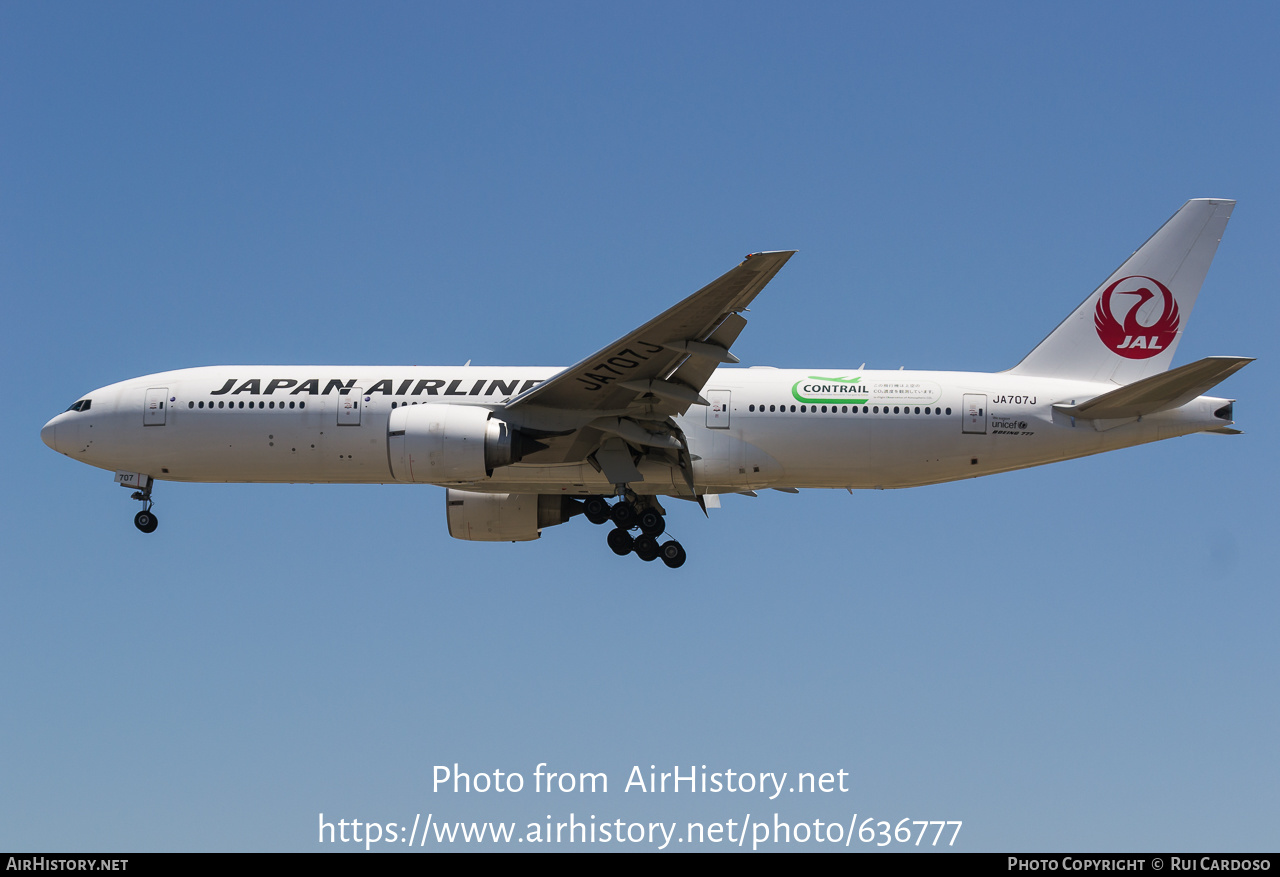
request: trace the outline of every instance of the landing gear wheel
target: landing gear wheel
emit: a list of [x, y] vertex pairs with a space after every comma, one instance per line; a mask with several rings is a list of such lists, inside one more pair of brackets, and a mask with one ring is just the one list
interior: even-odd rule
[[646, 509], [638, 515], [638, 523], [644, 534], [654, 537], [660, 536], [665, 530], [665, 520], [662, 514], [653, 509]]
[[145, 510], [138, 512], [134, 519], [135, 526], [143, 533], [151, 533], [155, 531], [158, 525], [158, 518], [149, 510]]
[[635, 552], [640, 559], [646, 562], [650, 562], [656, 559], [659, 555], [660, 550], [656, 538], [646, 533], [635, 538], [634, 543], [634, 548]]
[[609, 532], [607, 542], [611, 550], [616, 554], [620, 556], [624, 556], [630, 553], [633, 548], [634, 541], [630, 534], [626, 531], [621, 529], [614, 529]]
[[686, 553], [682, 546], [676, 540], [671, 540], [661, 546], [660, 551], [660, 556], [663, 561], [668, 567], [673, 569], [678, 568], [683, 565], [687, 557]]
[[610, 516], [616, 527], [622, 530], [628, 530], [635, 526], [636, 512], [632, 503], [624, 499], [616, 502], [610, 511]]
[[610, 507], [603, 497], [597, 496], [592, 496], [584, 499], [584, 515], [592, 524], [599, 525], [606, 523], [610, 520]]

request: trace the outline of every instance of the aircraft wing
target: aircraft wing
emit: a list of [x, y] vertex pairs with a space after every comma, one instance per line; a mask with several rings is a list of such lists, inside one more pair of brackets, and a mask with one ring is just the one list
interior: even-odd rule
[[751, 253], [743, 262], [692, 295], [635, 330], [510, 401], [506, 407], [513, 413], [534, 408], [619, 415], [642, 411], [651, 416], [662, 417], [683, 413], [693, 404], [707, 404], [699, 392], [718, 364], [738, 362], [727, 350], [747, 321], [739, 315], [791, 257], [795, 251]]

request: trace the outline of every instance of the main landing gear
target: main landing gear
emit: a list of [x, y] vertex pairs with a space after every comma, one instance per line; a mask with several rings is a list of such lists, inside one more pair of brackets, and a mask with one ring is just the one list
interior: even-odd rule
[[144, 489], [136, 491], [131, 495], [132, 499], [146, 503], [144, 509], [135, 515], [134, 524], [143, 533], [152, 533], [157, 529], [158, 519], [152, 510], [153, 501], [151, 496], [152, 480], [148, 478]]
[[[601, 495], [586, 498], [584, 505], [584, 515], [594, 524], [604, 524], [611, 521], [614, 526], [608, 534], [607, 541], [610, 548], [616, 555], [623, 556], [633, 552], [643, 561], [650, 562], [660, 558], [667, 567], [675, 569], [683, 565], [688, 555], [678, 541], [670, 540], [660, 544], [658, 539], [665, 531], [665, 518], [661, 512], [650, 506], [638, 506], [633, 499], [623, 496], [612, 505]], [[640, 530], [638, 535], [631, 535], [631, 530]]]

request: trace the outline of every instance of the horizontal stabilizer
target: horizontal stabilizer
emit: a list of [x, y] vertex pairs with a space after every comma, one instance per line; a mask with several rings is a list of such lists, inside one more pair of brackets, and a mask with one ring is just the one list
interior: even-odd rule
[[1255, 359], [1248, 357], [1211, 357], [1139, 380], [1076, 405], [1057, 404], [1054, 409], [1075, 418], [1096, 420], [1139, 417], [1177, 408], [1201, 395]]

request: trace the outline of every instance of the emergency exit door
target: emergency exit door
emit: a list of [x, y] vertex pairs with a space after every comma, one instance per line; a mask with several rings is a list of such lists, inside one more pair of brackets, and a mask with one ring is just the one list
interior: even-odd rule
[[730, 422], [731, 391], [726, 390], [712, 390], [707, 392], [707, 398], [710, 404], [707, 406], [706, 423], [707, 428], [729, 428]]
[[363, 406], [363, 392], [361, 388], [353, 388], [337, 398], [337, 419], [335, 423], [339, 426], [348, 425], [361, 426], [361, 413]]
[[963, 422], [962, 433], [985, 434], [987, 430], [987, 398], [985, 394], [964, 394], [963, 399], [963, 407], [962, 412]]
[[168, 397], [168, 388], [151, 388], [146, 390], [144, 405], [144, 426], [162, 426], [166, 424]]

